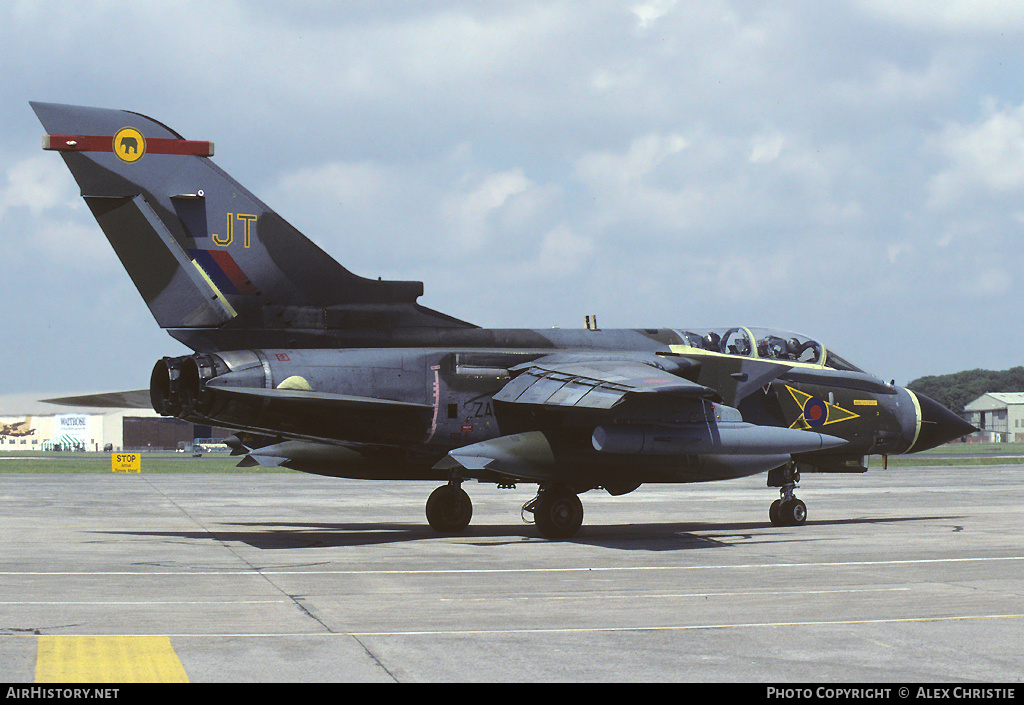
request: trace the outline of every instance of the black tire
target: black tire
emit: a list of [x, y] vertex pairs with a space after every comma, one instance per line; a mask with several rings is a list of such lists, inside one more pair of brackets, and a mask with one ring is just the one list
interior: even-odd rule
[[802, 500], [794, 499], [793, 500], [782, 503], [779, 509], [780, 518], [784, 525], [789, 526], [801, 526], [806, 522], [807, 516], [807, 509], [805, 504]]
[[565, 539], [573, 537], [581, 527], [584, 513], [582, 503], [577, 495], [570, 490], [545, 490], [540, 493], [534, 509], [534, 518], [537, 528], [543, 536], [549, 539]]
[[440, 533], [458, 533], [466, 529], [472, 517], [472, 504], [469, 496], [462, 488], [455, 488], [448, 485], [444, 485], [435, 489], [428, 498], [426, 505], [426, 517], [431, 527]]
[[781, 499], [776, 499], [771, 505], [769, 511], [769, 518], [772, 525], [777, 526], [783, 526], [784, 524], [781, 516], [780, 515], [779, 509], [782, 503]]

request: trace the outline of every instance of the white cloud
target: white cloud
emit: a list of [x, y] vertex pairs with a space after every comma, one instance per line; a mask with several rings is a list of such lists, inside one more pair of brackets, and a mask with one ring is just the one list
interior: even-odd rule
[[876, 17], [914, 29], [946, 32], [956, 34], [968, 32], [1006, 33], [1024, 31], [1024, 5], [1014, 0], [902, 0], [895, 2], [888, 0], [856, 0], [863, 10]]
[[840, 105], [858, 111], [883, 111], [891, 115], [895, 111], [903, 112], [917, 110], [921, 104], [932, 103], [947, 100], [956, 93], [972, 66], [974, 58], [959, 48], [949, 53], [943, 50], [928, 58], [927, 63], [920, 65], [906, 59], [896, 60], [889, 56], [868, 61], [847, 76], [833, 82], [828, 88], [828, 95]]
[[773, 128], [763, 128], [749, 136], [704, 130], [685, 136], [675, 133], [645, 135], [634, 139], [623, 152], [606, 151], [584, 154], [577, 160], [576, 175], [592, 200], [581, 219], [597, 231], [642, 233], [643, 240], [662, 242], [667, 238], [678, 252], [711, 251], [715, 246], [752, 239], [758, 241], [803, 237], [809, 233], [855, 227], [864, 216], [863, 194], [857, 192], [870, 177], [848, 146], [840, 144], [808, 144], [805, 137], [790, 135]]
[[785, 137], [780, 133], [774, 132], [763, 133], [755, 135], [750, 141], [750, 152], [749, 161], [755, 163], [766, 163], [774, 161], [779, 158], [785, 144]]
[[19, 261], [31, 268], [58, 266], [68, 268], [98, 268], [103, 271], [113, 271], [119, 264], [105, 237], [95, 224], [63, 162], [52, 152], [16, 161], [7, 171], [4, 185], [0, 190], [0, 213], [4, 235], [11, 238], [21, 235], [8, 254], [8, 261]]
[[648, 0], [637, 5], [632, 8], [632, 12], [636, 15], [639, 21], [639, 29], [645, 30], [651, 27], [655, 22], [669, 13], [677, 3], [677, 0]]
[[890, 264], [894, 264], [899, 260], [906, 256], [914, 254], [914, 247], [910, 244], [906, 242], [893, 242], [886, 248], [887, 258]]
[[38, 256], [44, 257], [48, 266], [58, 266], [72, 270], [108, 271], [114, 272], [122, 268], [120, 263], [103, 234], [91, 219], [78, 221], [60, 218], [42, 220], [34, 234], [32, 246]]
[[381, 195], [392, 180], [393, 175], [382, 164], [366, 161], [356, 163], [334, 162], [303, 168], [285, 175], [280, 179], [279, 188], [293, 197], [300, 195], [309, 200], [336, 203], [346, 210], [356, 210], [376, 205]]
[[518, 261], [530, 253], [545, 233], [561, 222], [566, 197], [558, 184], [539, 183], [528, 177], [521, 167], [503, 171], [489, 171], [471, 158], [457, 164], [458, 170], [446, 180], [436, 185], [436, 206], [419, 215], [426, 220], [428, 229], [439, 233], [434, 251], [461, 260], [472, 257], [496, 260]]
[[1017, 195], [1024, 187], [1024, 106], [999, 106], [987, 100], [984, 117], [980, 121], [970, 125], [950, 124], [935, 140], [935, 148], [948, 160], [948, 166], [933, 177], [929, 185], [930, 197], [929, 204], [933, 209], [944, 210], [953, 209], [977, 196], [998, 196], [1012, 193]]
[[11, 209], [21, 207], [28, 208], [33, 215], [38, 215], [43, 211], [59, 205], [79, 205], [76, 197], [73, 203], [72, 181], [64, 164], [52, 154], [44, 154], [24, 159], [16, 163], [7, 170], [5, 183], [0, 192], [0, 218]]
[[539, 254], [535, 262], [535, 267], [531, 265], [530, 270], [536, 269], [536, 275], [547, 276], [558, 274], [565, 276], [577, 272], [594, 253], [594, 245], [590, 238], [574, 233], [568, 226], [563, 224], [544, 235]]
[[1000, 297], [1010, 294], [1014, 287], [1014, 277], [1005, 267], [998, 265], [985, 267], [965, 278], [961, 285], [962, 294], [977, 299], [990, 300], [994, 297]]
[[518, 169], [485, 175], [466, 185], [465, 189], [447, 196], [441, 206], [441, 212], [447, 226], [446, 233], [452, 246], [461, 252], [474, 252], [491, 243], [495, 219], [515, 197], [534, 188], [535, 184]]
[[[701, 187], [693, 187], [690, 180], [677, 178], [680, 172], [679, 166], [673, 163], [690, 144], [688, 139], [678, 134], [660, 134], [654, 133], [635, 138], [623, 152], [603, 151], [584, 154], [576, 162], [576, 175], [593, 197], [592, 211], [587, 217], [597, 227], [608, 227], [623, 221], [652, 222], [664, 225], [672, 223], [681, 224], [688, 222], [703, 196]], [[666, 173], [658, 174], [664, 168]]]

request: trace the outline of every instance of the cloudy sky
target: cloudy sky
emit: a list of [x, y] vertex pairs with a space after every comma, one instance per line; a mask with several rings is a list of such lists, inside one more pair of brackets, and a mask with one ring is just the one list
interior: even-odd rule
[[584, 314], [597, 313], [601, 327], [776, 326], [815, 336], [864, 368], [901, 384], [923, 375], [1024, 365], [1024, 3], [998, 0], [806, 0], [470, 1], [229, 2], [49, 1], [14, 0], [0, 4], [0, 299], [3, 303], [0, 393], [145, 388], [155, 359], [189, 352], [157, 327], [84, 204], [60, 157], [40, 149], [42, 131], [28, 100], [128, 109], [150, 115], [189, 138], [215, 141], [215, 161], [357, 275], [425, 281], [423, 304], [480, 325], [498, 327], [582, 327]]

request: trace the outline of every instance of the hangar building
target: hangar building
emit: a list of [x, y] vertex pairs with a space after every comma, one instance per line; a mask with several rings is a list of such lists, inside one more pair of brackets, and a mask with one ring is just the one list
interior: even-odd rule
[[50, 394], [15, 394], [0, 396], [0, 452], [51, 451], [83, 451], [176, 450], [190, 447], [195, 439], [224, 438], [231, 432], [158, 415], [148, 404], [148, 399], [127, 398], [122, 394], [111, 394], [103, 407], [73, 402], [80, 397], [69, 397], [70, 402], [57, 405], [41, 399], [57, 396]]
[[987, 434], [990, 440], [996, 442], [1024, 442], [1024, 392], [1001, 393], [991, 392], [985, 394], [966, 405], [964, 409], [964, 418]]

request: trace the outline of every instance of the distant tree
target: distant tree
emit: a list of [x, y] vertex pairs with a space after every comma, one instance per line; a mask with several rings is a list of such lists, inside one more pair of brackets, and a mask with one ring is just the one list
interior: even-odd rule
[[937, 376], [925, 376], [912, 381], [906, 386], [913, 391], [919, 392], [937, 401], [958, 414], [962, 414], [966, 405], [984, 394], [992, 392], [1024, 392], [1024, 367], [1015, 367], [1005, 371], [994, 371], [979, 369]]

